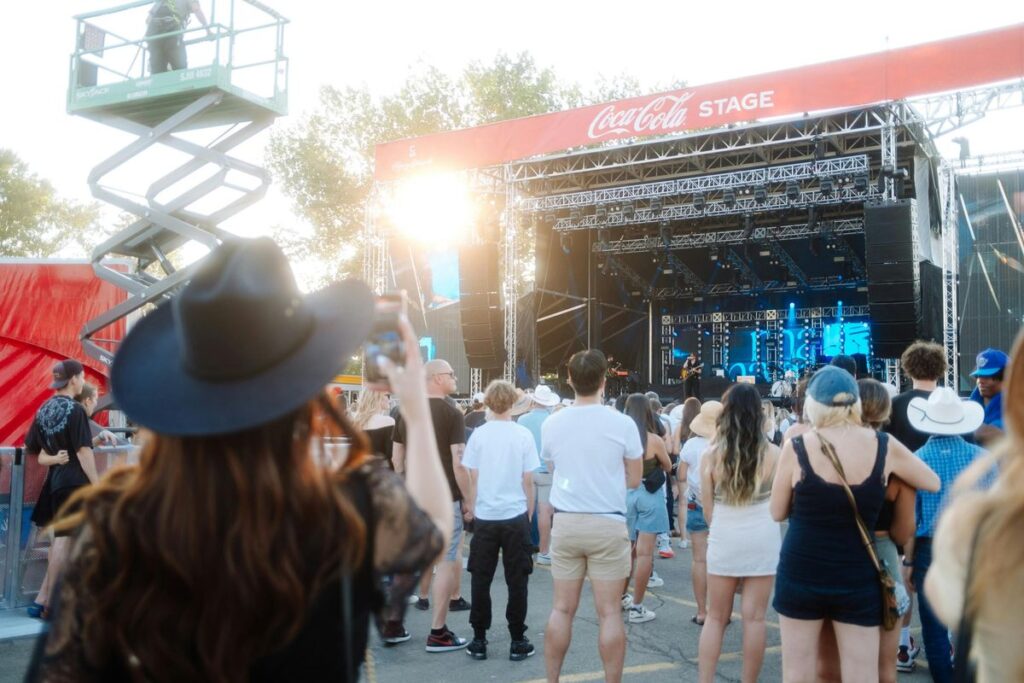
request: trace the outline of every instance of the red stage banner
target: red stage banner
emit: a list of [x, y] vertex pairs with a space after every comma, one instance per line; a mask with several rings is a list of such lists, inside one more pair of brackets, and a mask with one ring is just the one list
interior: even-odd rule
[[376, 147], [375, 178], [390, 181], [408, 173], [479, 168], [606, 141], [675, 133], [741, 122], [820, 111], [849, 108], [962, 89], [1024, 77], [1024, 23], [990, 31], [841, 60], [591, 106], [381, 144]]

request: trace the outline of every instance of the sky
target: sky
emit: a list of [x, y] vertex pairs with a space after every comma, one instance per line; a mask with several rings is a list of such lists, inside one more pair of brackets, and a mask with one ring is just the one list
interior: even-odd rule
[[[434, 65], [455, 76], [471, 61], [490, 62], [498, 52], [531, 52], [540, 67], [551, 66], [561, 79], [585, 84], [620, 74], [635, 76], [646, 88], [680, 79], [695, 85], [847, 57], [1024, 22], [1024, 3], [1005, 0], [902, 2], [871, 0], [829, 3], [735, 1], [730, 3], [650, 0], [643, 3], [520, 0], [514, 3], [437, 0], [431, 3], [386, 1], [264, 0], [290, 19], [284, 47], [290, 60], [290, 116], [278, 120], [281, 126], [315, 106], [320, 85], [366, 85], [377, 95], [395, 92], [418, 61]], [[0, 147], [11, 148], [39, 175], [51, 181], [62, 195], [81, 200], [89, 199], [86, 177], [93, 166], [130, 140], [122, 134], [65, 112], [68, 60], [74, 41], [73, 15], [121, 4], [107, 0], [43, 0], [13, 4], [0, 24], [0, 62], [5, 66], [0, 104]], [[1024, 107], [991, 114], [983, 121], [938, 141], [940, 152], [953, 158], [959, 149], [950, 138], [967, 135], [973, 155], [1024, 150]], [[302, 227], [285, 198], [273, 187], [267, 198], [232, 220], [228, 227], [243, 235], [265, 234], [275, 225]], [[261, 163], [265, 132], [244, 150], [246, 159]], [[208, 13], [211, 0], [201, 0]]]

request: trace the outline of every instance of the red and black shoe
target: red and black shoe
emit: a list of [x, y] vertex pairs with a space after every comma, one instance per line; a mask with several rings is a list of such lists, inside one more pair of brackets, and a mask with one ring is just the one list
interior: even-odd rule
[[441, 630], [440, 634], [431, 633], [427, 638], [426, 651], [430, 653], [437, 653], [454, 651], [466, 648], [469, 642], [467, 639], [458, 637], [449, 629], [445, 626]]

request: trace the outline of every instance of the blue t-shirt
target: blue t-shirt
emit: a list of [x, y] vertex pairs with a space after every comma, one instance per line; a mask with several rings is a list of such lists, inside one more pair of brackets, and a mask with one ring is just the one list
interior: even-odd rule
[[970, 396], [970, 400], [975, 401], [984, 407], [984, 424], [991, 425], [1000, 429], [1004, 429], [1002, 415], [1002, 392], [995, 395], [986, 406], [984, 400], [976, 386]]
[[[544, 422], [551, 414], [549, 410], [545, 408], [536, 408], [519, 417], [517, 424], [527, 428], [530, 431], [534, 438], [538, 452], [540, 452], [541, 446], [541, 427]], [[548, 471], [545, 463], [541, 459], [541, 465], [535, 471], [541, 473], [545, 473]]]

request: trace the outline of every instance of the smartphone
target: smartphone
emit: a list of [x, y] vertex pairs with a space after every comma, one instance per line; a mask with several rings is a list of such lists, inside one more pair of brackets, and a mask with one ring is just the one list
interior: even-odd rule
[[398, 326], [399, 321], [407, 312], [407, 298], [404, 290], [399, 292], [386, 294], [378, 297], [376, 301], [374, 325], [364, 347], [364, 372], [365, 382], [368, 387], [381, 390], [388, 390], [389, 386], [387, 378], [380, 369], [379, 359], [385, 357], [398, 366], [403, 366], [406, 351]]

